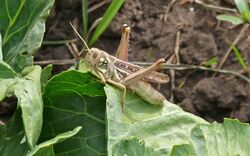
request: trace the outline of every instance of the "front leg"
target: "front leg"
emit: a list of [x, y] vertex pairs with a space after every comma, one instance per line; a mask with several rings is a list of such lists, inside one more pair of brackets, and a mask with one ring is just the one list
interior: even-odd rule
[[96, 71], [96, 72], [101, 80], [102, 82], [102, 83], [106, 84], [106, 80], [103, 75], [100, 71]]
[[150, 66], [146, 68], [144, 68], [136, 72], [131, 74], [123, 79], [122, 82], [123, 85], [128, 86], [139, 80], [144, 78], [145, 76], [146, 75], [153, 71], [158, 70], [156, 69], [160, 69], [160, 67], [161, 67], [164, 62], [165, 64], [165, 59], [161, 58], [162, 59], [157, 60], [155, 63]]
[[126, 86], [123, 85], [123, 84], [116, 82], [112, 80], [108, 80], [106, 81], [113, 85], [123, 90], [123, 95], [121, 103], [122, 103], [122, 111], [125, 112], [125, 107], [126, 93]]

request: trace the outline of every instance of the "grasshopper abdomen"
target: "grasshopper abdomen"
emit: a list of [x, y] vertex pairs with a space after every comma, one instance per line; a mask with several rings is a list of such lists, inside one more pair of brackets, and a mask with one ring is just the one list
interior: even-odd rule
[[166, 100], [164, 96], [159, 92], [151, 86], [152, 85], [148, 83], [141, 80], [139, 81], [138, 81], [129, 86], [130, 90], [131, 89], [138, 95], [147, 102], [151, 104], [158, 105], [163, 105], [163, 101], [165, 101]]

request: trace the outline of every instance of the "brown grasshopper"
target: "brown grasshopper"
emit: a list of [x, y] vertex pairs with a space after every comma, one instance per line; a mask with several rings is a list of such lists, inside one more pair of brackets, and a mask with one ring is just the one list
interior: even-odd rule
[[158, 105], [162, 105], [164, 100], [166, 100], [164, 96], [152, 87], [148, 82], [161, 83], [167, 83], [169, 80], [169, 76], [165, 74], [161, 73], [155, 72], [155, 70], [159, 69], [164, 62], [165, 64], [165, 59], [162, 58], [158, 60], [150, 66], [146, 68], [141, 67], [127, 62], [127, 57], [129, 41], [130, 29], [127, 25], [123, 25], [122, 32], [121, 40], [118, 48], [116, 57], [110, 55], [104, 51], [94, 48], [89, 49], [86, 43], [82, 38], [77, 32], [72, 25], [71, 25], [75, 31], [84, 43], [88, 50], [86, 54], [85, 59], [87, 66], [91, 69], [92, 73], [96, 75], [100, 78], [103, 83], [107, 82], [123, 90], [123, 96], [121, 101], [122, 105], [122, 110], [125, 111], [125, 100], [127, 88], [131, 89], [133, 91], [143, 99], [148, 102], [152, 104]]

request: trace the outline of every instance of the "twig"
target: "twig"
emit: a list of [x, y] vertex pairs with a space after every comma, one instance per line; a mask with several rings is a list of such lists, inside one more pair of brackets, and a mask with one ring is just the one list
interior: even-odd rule
[[78, 40], [76, 39], [72, 39], [70, 40], [65, 40], [51, 41], [44, 41], [43, 40], [42, 45], [57, 45], [70, 43], [75, 42]]
[[[166, 69], [183, 70], [189, 70], [194, 69], [198, 70], [209, 71], [216, 72], [224, 74], [230, 74], [240, 78], [244, 80], [249, 83], [250, 83], [250, 79], [247, 77], [237, 72], [228, 70], [219, 69], [209, 68], [201, 66], [190, 65], [182, 64], [164, 64], [161, 69]], [[52, 60], [38, 61], [34, 61], [34, 64], [42, 65], [53, 64], [58, 65], [62, 65], [73, 64], [77, 62], [75, 59], [67, 59], [63, 60]], [[144, 67], [152, 65], [154, 63], [144, 62], [129, 62], [131, 63], [142, 66], [144, 66]]]
[[76, 53], [71, 45], [72, 44], [66, 44], [66, 45], [69, 50], [71, 55], [75, 58], [77, 58], [77, 53]]
[[180, 38], [181, 32], [179, 31], [177, 31], [176, 39], [175, 50], [176, 64], [180, 64], [179, 49], [180, 51]]
[[[180, 44], [180, 31], [177, 31], [176, 38], [175, 49], [174, 54], [174, 58], [171, 62], [176, 64], [180, 64], [179, 54]], [[173, 102], [174, 100], [174, 96], [173, 91], [175, 88], [175, 70], [171, 69], [170, 71], [171, 83], [171, 92], [170, 101]]]
[[[170, 70], [170, 77], [171, 87], [171, 91], [170, 100], [169, 98], [170, 102], [173, 102], [174, 98], [173, 91], [175, 87], [175, 70], [171, 69]], [[175, 53], [175, 51], [170, 58], [166, 61], [166, 64], [171, 64], [171, 63], [175, 64], [176, 63], [176, 59], [174, 58], [176, 58]]]
[[55, 21], [54, 19], [52, 26], [51, 26], [45, 31], [49, 34], [51, 34], [51, 33], [57, 26], [61, 20], [62, 16], [62, 14], [60, 11], [58, 15], [57, 14], [58, 19], [57, 17]]
[[87, 40], [89, 36], [89, 35], [96, 27], [100, 22], [102, 19], [102, 17], [101, 17], [97, 19], [96, 19], [91, 26], [87, 33]]
[[240, 32], [235, 39], [230, 47], [225, 54], [220, 63], [218, 67], [218, 69], [221, 69], [222, 68], [230, 53], [233, 47], [236, 46], [236, 45], [245, 33], [249, 26], [249, 24], [244, 24], [241, 30], [240, 31]]
[[88, 9], [88, 13], [89, 13], [101, 7], [107, 3], [111, 2], [109, 1], [111, 0], [103, 0], [103, 1], [95, 5]]
[[53, 64], [56, 65], [62, 65], [73, 64], [77, 62], [75, 59], [66, 59], [62, 60], [50, 60], [38, 61], [34, 61], [34, 64], [41, 65]]
[[[249, 83], [250, 83], [250, 79], [247, 77], [237, 72], [228, 70], [218, 69], [211, 68], [200, 66], [191, 65], [181, 64], [178, 65], [174, 64], [164, 64], [161, 69], [167, 69], [184, 70], [189, 70], [194, 69], [198, 70], [209, 71], [216, 72], [224, 74], [230, 74], [240, 78], [244, 80]], [[131, 62], [131, 63], [142, 66], [148, 66], [152, 64], [153, 63], [141, 62]]]
[[213, 5], [209, 4], [207, 4], [199, 0], [195, 0], [192, 2], [194, 2], [208, 8], [214, 9], [222, 11], [234, 12], [235, 13], [238, 11], [235, 9], [227, 8]]
[[166, 22], [167, 21], [169, 12], [172, 7], [176, 1], [177, 0], [172, 0], [166, 8], [166, 9], [165, 13], [163, 17], [163, 21]]

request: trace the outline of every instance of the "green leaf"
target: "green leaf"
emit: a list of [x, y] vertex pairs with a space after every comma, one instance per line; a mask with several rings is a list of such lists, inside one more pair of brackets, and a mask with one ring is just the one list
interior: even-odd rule
[[249, 12], [250, 10], [249, 9], [247, 0], [234, 0], [237, 8], [242, 15], [244, 12]]
[[28, 144], [25, 142], [23, 142], [25, 134], [24, 129], [22, 122], [21, 113], [21, 109], [18, 109], [15, 113], [11, 120], [12, 121], [9, 121], [7, 125], [1, 126], [0, 127], [0, 150], [1, 156], [26, 156], [26, 154], [29, 148], [28, 149]]
[[41, 90], [43, 91], [46, 84], [47, 84], [49, 77], [50, 79], [51, 73], [53, 66], [52, 64], [51, 64], [47, 66], [42, 70], [41, 77]]
[[0, 89], [1, 87], [0, 94], [0, 101], [1, 101], [6, 97], [11, 97], [11, 96], [13, 92], [12, 86], [14, 86], [17, 81], [17, 79], [1, 79], [0, 77]]
[[43, 108], [40, 83], [40, 79], [41, 69], [39, 66], [29, 67], [25, 68], [23, 72], [21, 73], [25, 76], [23, 77], [17, 77], [12, 69], [5, 64], [1, 63], [0, 68], [2, 71], [4, 78], [0, 78], [0, 88], [1, 86], [0, 95], [0, 100], [2, 100], [6, 97], [11, 97], [14, 93], [18, 100], [18, 106], [20, 106], [22, 111], [22, 115], [25, 132], [27, 141], [29, 145], [31, 149], [36, 143], [39, 137], [41, 131], [42, 125], [42, 114]]
[[149, 147], [146, 147], [144, 142], [139, 140], [135, 138], [133, 138], [126, 140], [122, 140], [118, 143], [114, 145], [113, 150], [113, 155], [118, 156], [126, 156], [124, 155], [131, 156], [159, 156], [159, 153], [158, 153], [153, 149]]
[[108, 26], [114, 17], [117, 13], [120, 8], [124, 2], [126, 0], [112, 0], [112, 1], [108, 8], [105, 12], [102, 18], [102, 19], [95, 30], [93, 35], [90, 40], [89, 44], [90, 48], [96, 41], [105, 30]]
[[158, 155], [166, 155], [170, 153], [173, 146], [179, 144], [188, 143], [190, 138], [190, 133], [192, 129], [196, 124], [200, 123], [209, 124], [202, 119], [198, 117], [183, 111], [182, 109], [177, 106], [166, 101], [164, 102], [164, 106], [151, 105], [143, 100], [138, 96], [130, 91], [128, 93], [126, 97], [126, 109], [125, 113], [122, 112], [121, 107], [121, 102], [122, 92], [118, 91], [114, 88], [109, 85], [105, 86], [105, 90], [107, 97], [107, 126], [108, 148], [109, 155], [113, 154], [112, 148], [114, 145], [122, 140], [127, 139], [134, 137], [145, 141], [145, 145], [154, 149], [155, 151], [161, 153]]
[[37, 66], [32, 66], [34, 67], [26, 67], [22, 73], [22, 74], [26, 75], [21, 79], [20, 79], [16, 85], [14, 87], [14, 92], [18, 99], [18, 105], [21, 107], [22, 113], [23, 122], [26, 136], [28, 144], [29, 144], [30, 148], [33, 148], [37, 141], [40, 135], [42, 127], [43, 120], [43, 103], [42, 99], [40, 81], [41, 67]]
[[32, 63], [33, 58], [31, 56], [40, 46], [42, 42], [43, 35], [45, 31], [45, 20], [49, 13], [49, 11], [53, 4], [55, 0], [21, 0], [17, 1], [9, 0], [0, 0], [0, 11], [1, 9], [0, 18], [0, 32], [2, 36], [3, 40], [2, 39], [3, 60], [12, 66], [15, 71], [21, 71], [25, 66], [33, 64]]
[[0, 33], [0, 60], [1, 62], [3, 58], [1, 57], [3, 57], [2, 54], [3, 56], [2, 51], [2, 38]]
[[9, 97], [12, 95], [13, 89], [12, 91], [11, 86], [12, 86], [16, 83], [17, 79], [14, 77], [16, 77], [16, 73], [9, 67], [9, 65], [2, 61], [0, 61], [0, 89], [1, 87], [0, 92], [0, 101], [4, 99], [5, 97]]
[[250, 23], [250, 12], [244, 12], [242, 15], [242, 17], [245, 23]]
[[172, 149], [171, 154], [168, 156], [183, 156], [183, 155], [185, 152], [185, 156], [197, 156], [197, 154], [196, 154], [194, 149], [192, 145], [188, 144], [182, 144], [180, 145], [174, 145]]
[[28, 144], [24, 141], [24, 136], [25, 134], [23, 128], [21, 115], [21, 111], [22, 110], [18, 109], [12, 119], [8, 123], [8, 124], [4, 126], [0, 126], [0, 145], [1, 143], [0, 150], [1, 156], [17, 156], [15, 155], [22, 156], [27, 156], [27, 152], [29, 155], [42, 156], [54, 156], [53, 145], [65, 140], [71, 137], [77, 133], [78, 133], [81, 128], [79, 127], [76, 128], [72, 131], [71, 131], [61, 134], [50, 140], [48, 140], [36, 146], [33, 150], [29, 152]]
[[13, 78], [17, 75], [15, 73], [10, 66], [6, 63], [2, 61], [0, 61], [0, 79], [8, 79]]
[[235, 25], [241, 24], [245, 22], [239, 17], [230, 15], [219, 15], [215, 17], [217, 18], [217, 20], [225, 21], [230, 22]]
[[218, 58], [217, 57], [213, 57], [211, 58], [205, 62], [203, 66], [212, 66], [217, 64], [218, 62]]
[[231, 119], [225, 119], [223, 124], [221, 124], [214, 122], [213, 124], [209, 125], [200, 124], [198, 125], [192, 130], [191, 135], [191, 141], [197, 155], [198, 156], [202, 155], [207, 156], [224, 156], [249, 155], [250, 151], [249, 146], [250, 148], [250, 140], [249, 142], [250, 134], [250, 128], [249, 124], [245, 124], [241, 123], [237, 120]]
[[82, 0], [82, 12], [83, 26], [83, 37], [87, 43], [88, 26], [88, 0]]
[[[250, 126], [242, 123], [237, 124], [233, 123], [234, 128], [225, 131], [217, 135], [217, 131], [212, 129], [213, 125], [196, 116], [183, 111], [182, 109], [177, 106], [166, 101], [164, 102], [164, 106], [160, 106], [152, 105], [146, 102], [130, 90], [128, 90], [126, 97], [126, 110], [123, 114], [121, 106], [121, 100], [123, 93], [119, 90], [108, 85], [107, 84], [104, 88], [107, 97], [106, 110], [106, 127], [108, 155], [124, 155], [125, 153], [132, 152], [130, 154], [136, 151], [143, 151], [144, 148], [135, 146], [136, 142], [129, 142], [130, 139], [134, 137], [145, 142], [145, 147], [153, 150], [159, 155], [182, 156], [183, 154], [191, 156], [198, 156], [203, 155], [207, 156], [214, 155], [214, 151], [218, 151], [220, 146], [217, 145], [217, 142], [225, 142], [225, 145], [230, 146], [230, 144], [237, 144], [241, 139], [241, 134], [250, 134], [246, 129], [250, 129]], [[207, 137], [192, 137], [197, 134], [201, 134], [203, 130], [197, 131], [196, 128], [202, 126], [209, 127], [208, 133], [212, 135], [207, 138], [217, 137], [216, 139], [204, 141]], [[233, 142], [226, 142], [217, 136], [228, 136], [228, 131], [234, 132], [234, 137], [225, 139]], [[246, 145], [242, 150], [242, 153], [248, 153], [245, 148], [250, 142], [246, 139], [250, 137], [247, 135], [241, 146]], [[79, 68], [86, 70], [83, 61]], [[228, 122], [225, 120], [225, 124], [218, 124], [216, 125], [223, 127]], [[199, 145], [202, 140], [205, 145], [199, 147]], [[238, 129], [245, 129], [242, 131], [238, 131]], [[225, 148], [221, 151], [224, 151], [228, 148]], [[126, 151], [129, 147], [130, 150]]]
[[44, 127], [41, 136], [40, 142], [50, 139], [63, 132], [68, 131], [77, 126], [82, 126], [83, 130], [73, 137], [69, 139], [62, 143], [56, 144], [54, 150], [56, 155], [73, 156], [77, 156], [82, 155], [91, 156], [95, 155], [98, 156], [102, 155], [106, 155], [105, 122], [105, 103], [106, 99], [103, 88], [103, 85], [99, 83], [97, 79], [88, 73], [83, 73], [73, 70], [71, 70], [60, 74], [52, 78], [47, 84], [45, 88], [44, 97]]
[[242, 57], [240, 52], [235, 46], [231, 45], [232, 47], [232, 49], [239, 63], [246, 72], [248, 69], [248, 67], [244, 61], [243, 57]]
[[53, 139], [45, 141], [46, 142], [41, 143], [38, 145], [31, 151], [26, 155], [28, 156], [51, 156], [53, 154], [54, 156], [53, 146], [56, 144], [66, 140], [66, 139], [70, 138], [75, 135], [80, 131], [82, 127], [77, 127], [72, 131], [70, 131], [62, 133], [53, 138]]
[[109, 155], [114, 154], [112, 150], [115, 145], [124, 139], [128, 139], [133, 136], [141, 140], [145, 140], [145, 146], [153, 148], [155, 151], [161, 153], [158, 155], [169, 155], [174, 156], [183, 154], [193, 156], [197, 155], [198, 156], [202, 155], [207, 156], [213, 155], [217, 156], [246, 155], [250, 153], [249, 149], [250, 145], [249, 136], [250, 138], [250, 128], [249, 124], [243, 124], [236, 120], [226, 119], [223, 125], [217, 123], [209, 124], [198, 117], [183, 111], [178, 107], [166, 101], [164, 106], [162, 107], [151, 105], [143, 101], [136, 95], [130, 92], [127, 96], [126, 101], [126, 110], [124, 114], [122, 113], [120, 103], [121, 93], [113, 88], [107, 85], [105, 89], [107, 97], [107, 121], [108, 149]]

